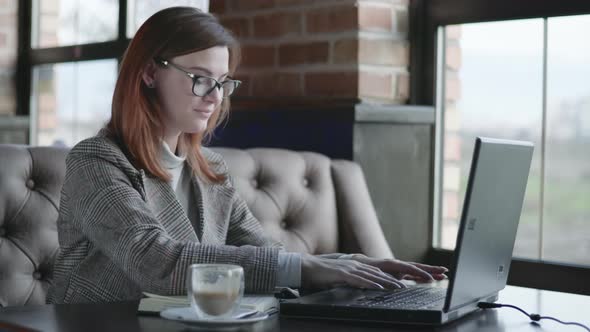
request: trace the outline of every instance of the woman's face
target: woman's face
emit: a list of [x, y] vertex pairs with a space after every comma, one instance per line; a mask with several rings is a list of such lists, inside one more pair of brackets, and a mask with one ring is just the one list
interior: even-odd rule
[[[166, 136], [175, 136], [181, 133], [199, 133], [205, 131], [209, 119], [214, 112], [219, 110], [222, 100], [222, 93], [217, 87], [208, 95], [201, 97], [194, 95], [192, 91], [193, 80], [180, 70], [170, 66], [157, 66], [153, 74], [153, 84], [161, 107]], [[195, 75], [211, 77], [220, 82], [224, 81], [228, 74], [229, 55], [228, 48], [223, 46], [217, 46], [211, 48], [168, 59], [164, 59]]]

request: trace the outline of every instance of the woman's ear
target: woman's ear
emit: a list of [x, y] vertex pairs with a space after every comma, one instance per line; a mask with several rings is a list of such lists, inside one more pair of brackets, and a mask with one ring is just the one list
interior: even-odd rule
[[155, 60], [151, 60], [145, 67], [142, 73], [142, 79], [146, 86], [150, 88], [155, 88], [156, 72], [157, 67], [154, 61]]

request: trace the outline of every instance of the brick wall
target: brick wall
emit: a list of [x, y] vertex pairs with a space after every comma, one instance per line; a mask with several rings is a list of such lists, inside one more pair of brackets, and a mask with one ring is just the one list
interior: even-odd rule
[[16, 67], [17, 47], [17, 8], [18, 10], [17, 0], [0, 0], [0, 116], [5, 115], [13, 115], [16, 111], [16, 98], [13, 80]]
[[459, 110], [456, 105], [461, 96], [461, 87], [459, 77], [459, 71], [461, 67], [461, 50], [460, 46], [461, 32], [461, 25], [453, 25], [446, 28], [445, 70], [446, 70], [444, 127], [445, 133], [444, 148], [443, 193], [442, 230], [442, 243], [443, 247], [450, 248], [454, 247], [460, 217], [461, 201], [460, 192], [461, 178], [467, 175], [461, 173], [461, 139], [459, 133], [461, 127]]
[[240, 40], [243, 48], [243, 59], [237, 77], [245, 82], [239, 94], [243, 96], [268, 97], [340, 97], [399, 104], [407, 101], [409, 94], [408, 74], [409, 56], [408, 31], [408, 0], [402, 0], [312, 0], [211, 0], [210, 11], [218, 16], [224, 25], [234, 32]]

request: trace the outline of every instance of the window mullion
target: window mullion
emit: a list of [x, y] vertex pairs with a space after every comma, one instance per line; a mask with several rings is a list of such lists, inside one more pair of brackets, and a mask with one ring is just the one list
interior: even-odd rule
[[540, 201], [539, 222], [539, 239], [538, 254], [539, 260], [543, 260], [544, 234], [545, 196], [546, 147], [547, 121], [547, 78], [548, 34], [548, 19], [545, 17], [543, 21], [543, 59], [542, 63], [543, 65], [542, 72], [542, 118], [541, 127], [540, 172], [540, 178], [541, 176], [539, 197]]
[[434, 164], [433, 207], [432, 234], [433, 247], [440, 247], [442, 244], [442, 239], [443, 217], [442, 212], [443, 182], [444, 156], [443, 152], [444, 142], [444, 126], [445, 92], [446, 62], [445, 58], [446, 54], [446, 27], [442, 26], [437, 28], [436, 67], [436, 89], [435, 93], [436, 99], [435, 107], [434, 144]]

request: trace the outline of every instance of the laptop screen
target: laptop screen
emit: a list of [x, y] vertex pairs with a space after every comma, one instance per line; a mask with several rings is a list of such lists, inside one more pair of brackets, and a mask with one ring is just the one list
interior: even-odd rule
[[529, 142], [504, 140], [479, 137], [476, 140], [456, 245], [455, 253], [444, 310], [449, 311], [494, 294], [505, 287], [524, 198], [533, 151], [533, 144]]

